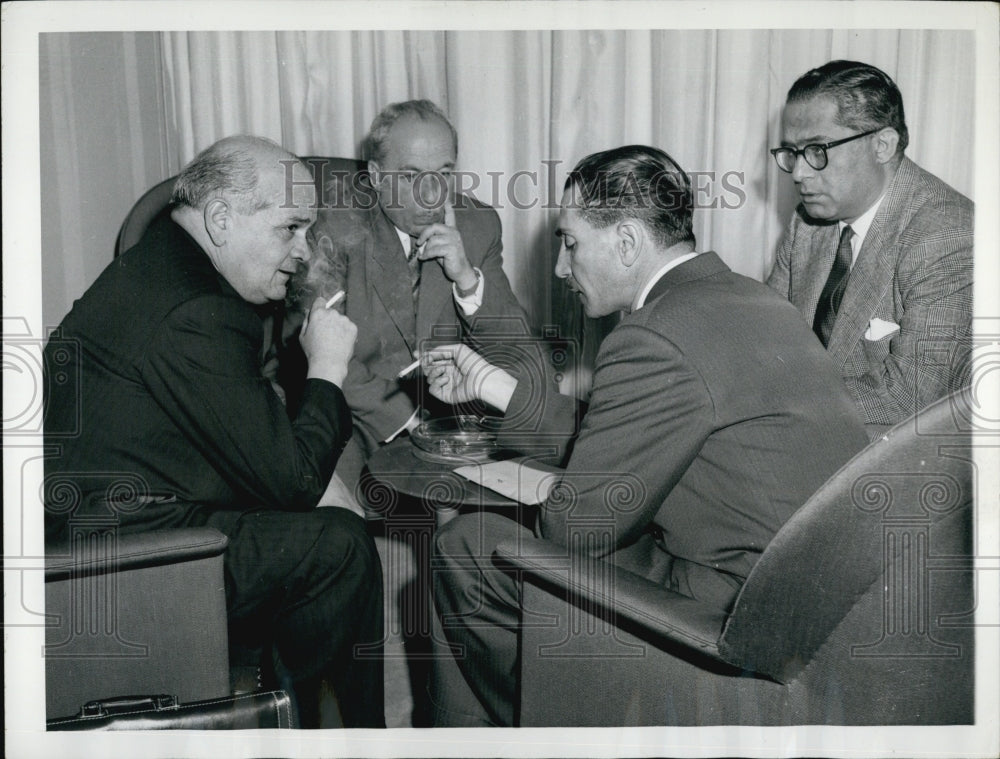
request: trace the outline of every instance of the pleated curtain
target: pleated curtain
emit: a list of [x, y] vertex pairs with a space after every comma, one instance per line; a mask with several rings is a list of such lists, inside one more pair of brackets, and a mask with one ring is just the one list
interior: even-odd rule
[[[779, 171], [767, 151], [780, 141], [780, 111], [789, 86], [804, 71], [837, 57], [864, 60], [883, 68], [902, 88], [911, 140], [907, 155], [964, 193], [973, 196], [974, 38], [967, 30], [835, 30], [433, 31], [340, 31], [105, 33], [88, 50], [106, 57], [113, 76], [101, 84], [110, 95], [99, 106], [116, 125], [122, 165], [114, 173], [121, 198], [110, 212], [118, 222], [143, 189], [174, 173], [211, 142], [231, 133], [254, 133], [274, 139], [298, 154], [356, 156], [371, 120], [386, 103], [413, 98], [430, 98], [448, 112], [460, 135], [459, 163], [465, 188], [497, 208], [504, 226], [505, 268], [514, 289], [537, 324], [555, 324], [565, 337], [583, 342], [586, 362], [615, 317], [595, 323], [585, 319], [552, 274], [558, 244], [553, 234], [562, 184], [571, 165], [589, 152], [631, 143], [649, 143], [667, 151], [697, 179], [695, 230], [700, 250], [715, 250], [734, 270], [761, 280], [769, 271], [777, 242], [795, 202], [791, 179]], [[43, 70], [52, 93], [43, 103], [43, 133], [49, 123], [63, 152], [51, 159], [51, 182], [61, 210], [48, 234], [51, 246], [61, 245], [66, 270], [82, 276], [60, 285], [63, 300], [78, 296], [104, 263], [75, 260], [89, 253], [70, 244], [88, 224], [94, 176], [85, 165], [95, 139], [73, 124], [80, 114], [94, 110], [93, 84], [73, 81], [72, 39], [43, 43]], [[136, 39], [156, 58], [136, 60]]]

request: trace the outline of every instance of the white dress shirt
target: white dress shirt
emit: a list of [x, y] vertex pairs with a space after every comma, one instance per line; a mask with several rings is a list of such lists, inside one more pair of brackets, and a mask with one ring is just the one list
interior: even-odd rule
[[[852, 251], [852, 255], [851, 268], [853, 269], [865, 238], [869, 230], [875, 216], [885, 196], [883, 194], [873, 205], [853, 222], [850, 224], [853, 234], [851, 239]], [[838, 221], [838, 232], [842, 233], [845, 226], [849, 225], [843, 221]]]

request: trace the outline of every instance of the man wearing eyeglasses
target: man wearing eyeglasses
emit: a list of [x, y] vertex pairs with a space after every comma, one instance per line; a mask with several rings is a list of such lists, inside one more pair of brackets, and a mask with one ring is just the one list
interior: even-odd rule
[[973, 202], [904, 156], [908, 140], [901, 93], [890, 77], [867, 63], [832, 61], [801, 76], [790, 89], [783, 114], [781, 147], [770, 150], [781, 170], [791, 174], [801, 201], [780, 244], [768, 284], [785, 295], [801, 311], [836, 362], [873, 435], [968, 381], [970, 357], [973, 259]]

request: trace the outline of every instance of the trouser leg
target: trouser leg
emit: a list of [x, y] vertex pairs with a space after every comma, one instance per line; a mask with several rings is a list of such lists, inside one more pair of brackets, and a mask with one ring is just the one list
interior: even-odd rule
[[[491, 557], [497, 543], [531, 533], [513, 520], [493, 514], [478, 513], [460, 516], [438, 530], [434, 540], [433, 580], [434, 600], [438, 618], [435, 622], [435, 651], [430, 684], [430, 696], [435, 712], [435, 724], [439, 726], [514, 725], [516, 713], [519, 608], [518, 585], [513, 575], [494, 566]], [[440, 643], [443, 634], [455, 653], [451, 656]]]
[[[221, 515], [217, 520], [231, 540], [224, 557], [231, 640], [237, 645], [273, 645], [281, 669], [291, 681], [303, 710], [304, 727], [312, 721], [319, 680], [326, 679], [334, 689], [345, 727], [384, 727], [381, 642], [383, 622], [381, 567], [373, 542], [361, 518], [345, 509], [324, 507], [307, 513], [264, 511], [245, 513], [235, 522]], [[355, 651], [358, 646], [366, 648], [362, 656]]]

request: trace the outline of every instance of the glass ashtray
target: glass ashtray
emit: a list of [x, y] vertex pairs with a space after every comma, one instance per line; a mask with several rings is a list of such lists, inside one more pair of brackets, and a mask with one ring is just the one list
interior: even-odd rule
[[416, 448], [417, 452], [435, 460], [461, 462], [489, 460], [491, 456], [498, 451], [497, 434], [501, 421], [493, 417], [477, 417], [470, 414], [424, 421], [411, 431], [410, 436]]

